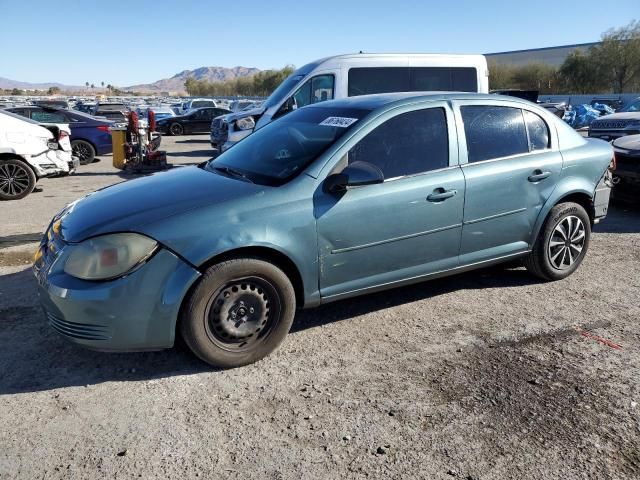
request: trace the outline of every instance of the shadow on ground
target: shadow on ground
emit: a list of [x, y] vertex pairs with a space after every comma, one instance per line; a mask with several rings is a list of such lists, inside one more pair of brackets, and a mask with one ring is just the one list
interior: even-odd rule
[[[71, 386], [80, 386], [112, 381], [134, 381], [211, 371], [210, 367], [198, 360], [179, 341], [175, 348], [159, 352], [125, 353], [121, 354], [94, 352], [68, 343], [48, 326], [36, 298], [36, 282], [28, 268], [16, 273], [0, 276], [0, 287], [2, 306], [0, 310], [0, 369], [4, 370], [0, 382], [0, 395], [46, 390]], [[459, 289], [477, 288], [512, 287], [535, 283], [536, 279], [522, 269], [508, 270], [494, 268], [443, 279], [437, 282], [424, 283], [387, 292], [341, 301], [310, 310], [299, 311], [291, 331], [293, 335], [305, 330], [326, 324], [345, 320], [377, 310], [433, 297]]]
[[174, 142], [177, 144], [186, 144], [199, 143], [210, 144], [210, 140], [208, 136], [207, 138], [197, 139], [177, 140]]

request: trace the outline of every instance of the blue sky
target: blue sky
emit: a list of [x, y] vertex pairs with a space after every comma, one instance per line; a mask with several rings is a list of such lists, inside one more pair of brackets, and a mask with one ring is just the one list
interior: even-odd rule
[[78, 85], [87, 81], [98, 84], [102, 81], [119, 86], [150, 82], [173, 75], [181, 70], [213, 65], [279, 68], [287, 64], [301, 65], [324, 56], [358, 51], [385, 52], [483, 53], [597, 41], [604, 30], [626, 24], [640, 16], [639, 0], [525, 1], [479, 0], [475, 1], [329, 0], [314, 2], [276, 0], [178, 1], [150, 0], [47, 0], [0, 0], [0, 44], [1, 48], [0, 77], [32, 82], [59, 82]]

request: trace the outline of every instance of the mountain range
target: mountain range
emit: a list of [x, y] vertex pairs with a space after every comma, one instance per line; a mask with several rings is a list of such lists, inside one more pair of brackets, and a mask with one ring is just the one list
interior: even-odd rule
[[[141, 92], [157, 93], [163, 91], [185, 93], [184, 84], [187, 78], [192, 77], [198, 80], [205, 80], [211, 82], [221, 82], [238, 78], [250, 76], [261, 71], [256, 68], [238, 66], [231, 68], [216, 66], [202, 67], [192, 70], [184, 70], [169, 78], [162, 79], [152, 83], [134, 85], [126, 87], [118, 87], [124, 90], [128, 90]], [[81, 86], [67, 85], [55, 82], [33, 83], [18, 81], [0, 77], [0, 88], [7, 89], [29, 89], [46, 90], [52, 87], [57, 87], [64, 91], [77, 91], [84, 90], [86, 86]]]

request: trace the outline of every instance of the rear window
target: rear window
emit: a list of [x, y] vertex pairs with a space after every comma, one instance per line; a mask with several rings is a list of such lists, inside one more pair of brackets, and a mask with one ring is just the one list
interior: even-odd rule
[[212, 106], [214, 102], [210, 101], [194, 101], [191, 106], [192, 108], [207, 107]]
[[35, 110], [37, 111], [32, 111], [31, 116], [32, 120], [39, 122], [46, 123], [64, 123], [69, 122], [64, 114], [60, 112], [50, 111], [39, 111]]
[[354, 96], [381, 93], [417, 91], [454, 91], [477, 92], [477, 70], [472, 67], [367, 67], [365, 68], [350, 68], [348, 76], [348, 96]]
[[462, 106], [461, 109], [467, 145], [469, 163], [510, 156], [529, 152], [528, 138], [522, 111], [518, 108], [500, 106], [474, 105], [472, 106]]

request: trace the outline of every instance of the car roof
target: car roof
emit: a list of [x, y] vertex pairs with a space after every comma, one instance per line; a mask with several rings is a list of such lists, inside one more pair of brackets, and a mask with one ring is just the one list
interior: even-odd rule
[[489, 101], [502, 100], [517, 103], [522, 103], [530, 105], [536, 105], [531, 102], [514, 97], [502, 95], [458, 92], [396, 92], [394, 93], [389, 93], [365, 95], [345, 98], [343, 99], [326, 101], [312, 105], [317, 107], [352, 108], [358, 108], [368, 110], [374, 110], [386, 106], [398, 106], [411, 103], [418, 101], [436, 101], [459, 100], [485, 100]]

